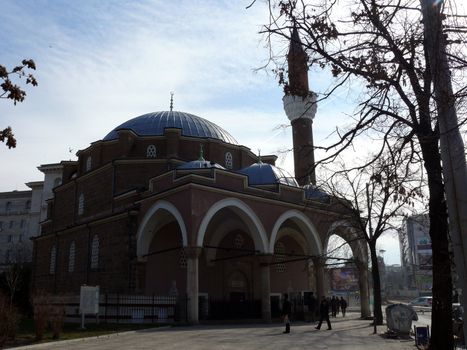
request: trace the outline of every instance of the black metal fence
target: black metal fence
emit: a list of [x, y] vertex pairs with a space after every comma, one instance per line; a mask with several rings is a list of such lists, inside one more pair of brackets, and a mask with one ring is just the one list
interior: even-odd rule
[[[187, 318], [187, 298], [174, 296], [140, 295], [116, 294], [101, 294], [99, 300], [99, 311], [98, 315], [86, 315], [86, 322], [131, 323], [164, 323], [186, 322]], [[81, 316], [79, 312], [79, 295], [71, 296], [56, 296], [50, 297], [47, 303], [55, 305], [60, 304], [64, 305], [66, 321], [80, 321]]]

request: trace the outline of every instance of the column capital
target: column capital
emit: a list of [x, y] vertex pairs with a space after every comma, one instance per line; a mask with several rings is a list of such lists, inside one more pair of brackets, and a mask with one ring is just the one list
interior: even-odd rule
[[190, 259], [194, 259], [199, 257], [201, 255], [203, 248], [201, 247], [193, 246], [195, 247], [189, 246], [187, 247], [183, 247], [186, 257], [186, 258]]

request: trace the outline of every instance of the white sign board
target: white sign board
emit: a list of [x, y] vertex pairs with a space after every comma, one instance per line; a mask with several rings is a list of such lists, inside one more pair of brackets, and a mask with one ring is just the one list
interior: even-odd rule
[[80, 307], [79, 309], [81, 314], [85, 315], [86, 314], [98, 314], [99, 310], [99, 286], [81, 286], [80, 295]]

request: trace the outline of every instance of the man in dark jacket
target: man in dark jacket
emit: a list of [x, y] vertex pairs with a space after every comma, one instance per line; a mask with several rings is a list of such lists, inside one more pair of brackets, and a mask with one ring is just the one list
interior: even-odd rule
[[347, 304], [346, 300], [342, 297], [341, 296], [340, 303], [340, 305], [342, 312], [344, 318], [346, 313]]
[[328, 326], [328, 330], [330, 330], [332, 329], [331, 324], [329, 318], [329, 310], [330, 304], [328, 300], [323, 296], [320, 305], [320, 318], [318, 326], [315, 328], [319, 330], [324, 319], [325, 320], [326, 320]]
[[291, 304], [289, 300], [288, 299], [288, 294], [284, 294], [284, 300], [282, 306], [282, 314], [284, 321], [286, 327], [284, 332], [282, 333], [290, 333], [290, 319], [289, 319], [291, 312]]
[[316, 308], [317, 301], [312, 292], [309, 293], [308, 304], [308, 308], [311, 322], [315, 322], [315, 318]]

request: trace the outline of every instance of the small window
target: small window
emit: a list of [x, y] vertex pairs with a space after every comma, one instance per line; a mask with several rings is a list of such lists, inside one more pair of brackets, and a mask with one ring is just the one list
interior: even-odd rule
[[18, 242], [22, 242], [23, 240], [23, 234], [20, 234], [18, 238]]
[[50, 253], [50, 260], [49, 273], [53, 275], [54, 273], [55, 275], [56, 265], [56, 245], [52, 246]]
[[29, 200], [27, 201], [26, 201], [25, 205], [25, 209], [30, 210], [31, 208], [31, 201]]
[[70, 272], [74, 272], [75, 262], [75, 241], [72, 241], [70, 245], [69, 251], [68, 270]]
[[285, 260], [285, 246], [282, 242], [278, 242], [275, 244], [274, 253], [276, 254], [275, 259], [276, 265], [275, 263], [275, 268], [276, 272], [280, 273], [284, 273], [286, 271], [286, 267], [285, 263], [281, 263]]
[[225, 155], [225, 167], [228, 169], [232, 169], [233, 167], [233, 158], [231, 153], [230, 152], [226, 152]]
[[8, 243], [14, 242], [13, 241], [13, 236], [12, 235], [8, 235]]
[[91, 156], [88, 156], [86, 162], [86, 171], [90, 171], [92, 166], [92, 160]]
[[92, 242], [91, 251], [91, 269], [97, 269], [99, 265], [99, 239], [97, 235], [94, 235]]
[[7, 214], [11, 209], [12, 207], [12, 203], [11, 202], [7, 202], [6, 205], [6, 210]]
[[179, 260], [179, 264], [180, 268], [185, 269], [187, 268], [187, 261], [185, 249], [182, 247], [180, 250]]
[[156, 158], [157, 156], [156, 148], [155, 145], [149, 145], [147, 148], [147, 158]]
[[20, 223], [20, 228], [23, 228], [24, 226], [24, 219], [22, 219]]
[[14, 221], [10, 221], [9, 226], [9, 227], [11, 230], [14, 226]]
[[243, 248], [244, 244], [244, 239], [242, 235], [241, 234], [237, 234], [234, 239], [233, 244], [234, 248], [240, 249]]
[[83, 215], [84, 211], [84, 195], [81, 193], [78, 200], [78, 215]]

